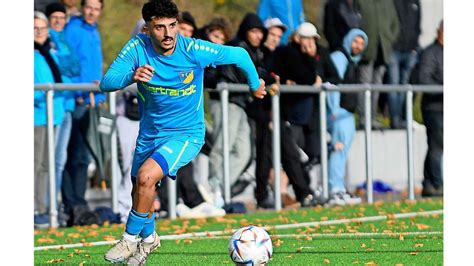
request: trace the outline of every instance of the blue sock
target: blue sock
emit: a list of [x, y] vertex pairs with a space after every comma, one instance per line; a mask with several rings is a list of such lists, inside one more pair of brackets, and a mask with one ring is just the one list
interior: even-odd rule
[[140, 213], [132, 209], [129, 214], [126, 225], [125, 232], [129, 234], [130, 235], [138, 235], [142, 230], [148, 218], [149, 213]]
[[153, 212], [152, 216], [146, 220], [145, 224], [139, 235], [140, 235], [141, 238], [144, 239], [152, 234], [155, 230], [155, 213]]

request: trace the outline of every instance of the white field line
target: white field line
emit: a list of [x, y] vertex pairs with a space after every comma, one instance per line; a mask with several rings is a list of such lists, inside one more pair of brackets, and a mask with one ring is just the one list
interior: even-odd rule
[[[291, 224], [285, 224], [273, 226], [265, 226], [265, 229], [286, 229], [317, 226], [341, 224], [355, 222], [365, 222], [380, 221], [390, 219], [399, 219], [423, 216], [427, 216], [443, 214], [443, 210], [436, 210], [434, 211], [429, 211], [406, 213], [393, 214], [345, 219], [341, 219], [324, 221], [310, 222]], [[330, 234], [289, 234], [273, 235], [277, 237], [294, 237], [299, 236], [322, 237], [361, 237], [385, 235], [389, 236], [398, 235], [438, 235], [443, 233], [439, 231], [435, 231], [431, 232], [421, 232], [377, 233], [352, 233]], [[160, 236], [160, 240], [175, 240], [182, 239], [199, 238], [203, 237], [208, 238], [218, 238], [217, 236], [229, 235], [237, 229], [232, 230], [197, 232], [174, 235], [168, 235]], [[94, 246], [110, 245], [114, 244], [119, 240], [114, 240], [110, 241], [102, 241], [86, 243], [55, 245], [34, 247], [34, 251], [53, 249], [61, 249]]]

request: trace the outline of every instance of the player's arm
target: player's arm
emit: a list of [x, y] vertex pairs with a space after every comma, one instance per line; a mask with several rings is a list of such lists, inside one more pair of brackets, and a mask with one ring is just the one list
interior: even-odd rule
[[105, 74], [100, 83], [100, 89], [103, 91], [113, 91], [125, 88], [135, 82], [141, 81], [142, 82], [146, 82], [150, 81], [153, 75], [154, 69], [149, 65], [138, 66], [137, 53], [137, 37], [134, 37], [128, 42], [116, 58]]
[[249, 55], [246, 50], [240, 47], [235, 47], [220, 45], [200, 40], [195, 40], [196, 43], [192, 47], [194, 50], [194, 54], [197, 61], [203, 68], [208, 66], [234, 64], [243, 71], [247, 78], [248, 84], [254, 96], [258, 98], [262, 98], [266, 95], [265, 86], [265, 82], [261, 79], [259, 79], [257, 71]]

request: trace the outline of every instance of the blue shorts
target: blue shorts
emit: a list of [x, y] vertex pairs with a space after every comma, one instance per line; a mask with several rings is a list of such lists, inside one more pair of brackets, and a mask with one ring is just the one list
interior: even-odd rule
[[137, 147], [136, 147], [131, 170], [132, 181], [135, 185], [138, 171], [142, 164], [149, 158], [151, 158], [159, 164], [163, 171], [164, 176], [168, 176], [174, 180], [176, 179], [177, 171], [190, 162], [198, 155], [204, 143], [204, 140], [200, 138], [187, 135], [176, 135], [155, 139], [154, 141], [144, 142], [137, 142]]

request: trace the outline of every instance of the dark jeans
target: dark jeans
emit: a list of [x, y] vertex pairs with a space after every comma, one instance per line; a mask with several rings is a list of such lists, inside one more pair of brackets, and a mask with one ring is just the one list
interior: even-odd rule
[[428, 149], [426, 157], [424, 164], [424, 175], [423, 186], [425, 187], [431, 185], [437, 188], [443, 185], [442, 157], [443, 157], [443, 111], [435, 111], [423, 110], [423, 117], [427, 132]]
[[90, 153], [83, 136], [80, 131], [79, 124], [80, 119], [85, 115], [87, 115], [87, 106], [84, 104], [80, 105], [77, 105], [72, 115], [72, 126], [70, 139], [68, 147], [68, 158], [63, 175], [62, 192], [63, 202], [65, 206], [65, 212], [72, 215], [72, 211], [75, 206], [83, 205], [87, 205], [85, 198], [85, 194], [87, 183], [87, 169], [91, 159]]
[[[280, 121], [281, 129], [280, 127], [281, 141], [281, 161], [283, 168], [287, 174], [290, 182], [295, 192], [297, 199], [301, 202], [310, 192], [309, 184], [305, 179], [297, 145], [292, 135], [290, 125], [284, 121]], [[259, 202], [263, 201], [268, 195], [267, 187], [268, 183], [268, 175], [270, 170], [273, 166], [272, 153], [272, 131], [266, 127], [264, 133], [264, 153], [262, 159], [260, 171], [257, 175], [256, 197]]]
[[[393, 50], [391, 56], [390, 61], [388, 65], [388, 74], [389, 84], [407, 84], [409, 79], [410, 74], [417, 61], [417, 55], [416, 51], [404, 52]], [[398, 123], [402, 117], [403, 107], [405, 103], [406, 93], [402, 92], [389, 92], [388, 95], [390, 115], [392, 122]]]

